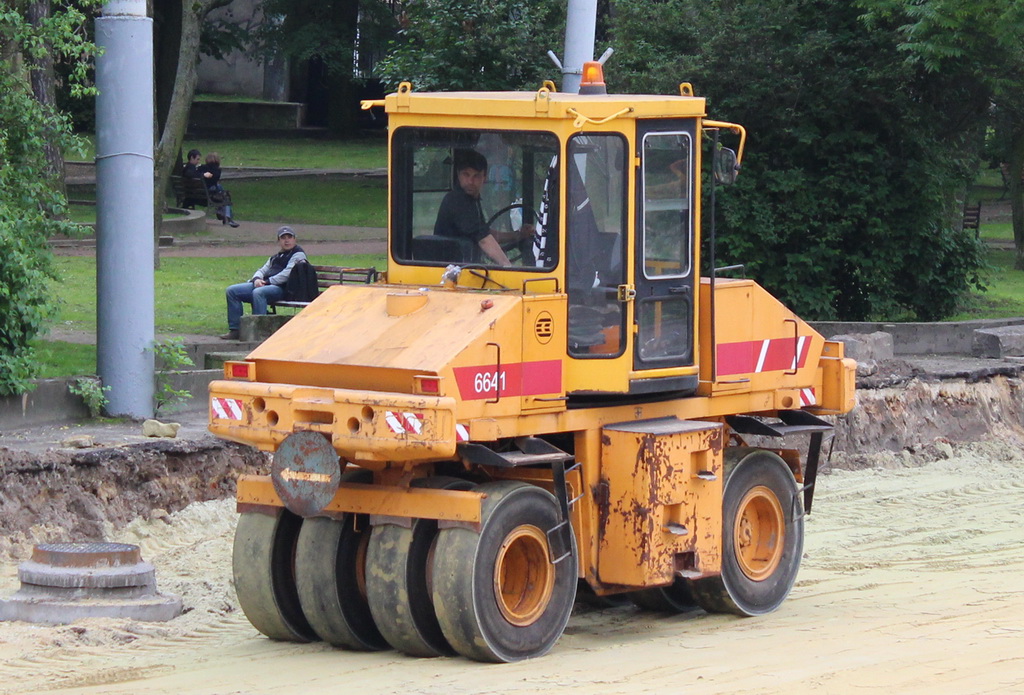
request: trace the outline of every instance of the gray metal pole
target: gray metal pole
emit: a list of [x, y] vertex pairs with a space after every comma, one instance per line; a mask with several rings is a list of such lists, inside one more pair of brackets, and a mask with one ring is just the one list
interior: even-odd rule
[[109, 387], [107, 412], [112, 415], [140, 418], [152, 417], [154, 410], [154, 336], [153, 101], [153, 21], [146, 16], [146, 0], [109, 0], [103, 7], [103, 15], [95, 20], [96, 42], [105, 51], [97, 58], [96, 81], [99, 93], [96, 102], [97, 246], [97, 368], [103, 385]]
[[562, 93], [578, 93], [580, 85], [583, 64], [594, 59], [594, 47], [596, 27], [597, 0], [569, 0], [567, 14], [563, 67]]

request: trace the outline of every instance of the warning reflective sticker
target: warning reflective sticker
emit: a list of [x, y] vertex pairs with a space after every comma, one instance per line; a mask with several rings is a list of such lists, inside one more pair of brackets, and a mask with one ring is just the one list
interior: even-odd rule
[[211, 411], [214, 418], [234, 420], [243, 420], [243, 401], [229, 398], [211, 398]]
[[423, 427], [423, 421], [424, 417], [422, 413], [416, 413], [396, 411], [385, 411], [385, 420], [392, 432], [396, 434], [421, 434]]

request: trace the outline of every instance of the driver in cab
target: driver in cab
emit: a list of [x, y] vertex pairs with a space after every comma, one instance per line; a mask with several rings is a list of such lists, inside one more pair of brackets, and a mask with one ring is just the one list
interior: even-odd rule
[[448, 192], [440, 203], [433, 234], [444, 237], [466, 239], [476, 244], [484, 254], [496, 264], [510, 267], [511, 263], [501, 245], [513, 243], [532, 237], [535, 232], [534, 224], [524, 224], [518, 231], [504, 232], [489, 228], [481, 204], [481, 191], [487, 179], [487, 159], [476, 150], [460, 149], [455, 151], [454, 159], [458, 188]]

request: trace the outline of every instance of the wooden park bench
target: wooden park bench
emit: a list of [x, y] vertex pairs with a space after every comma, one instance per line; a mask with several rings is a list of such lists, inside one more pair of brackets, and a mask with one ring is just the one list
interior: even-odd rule
[[974, 230], [976, 237], [980, 237], [980, 223], [981, 201], [978, 201], [976, 205], [970, 206], [965, 203], [963, 214], [963, 230]]
[[[219, 207], [232, 204], [230, 192], [226, 190], [211, 194], [204, 181], [199, 179], [187, 178], [180, 175], [171, 175], [171, 184], [175, 195], [176, 207], [183, 209], [193, 209], [197, 206], [204, 207], [208, 217], [218, 214], [218, 219], [222, 219], [218, 213]], [[214, 201], [213, 196], [219, 198]]]
[[208, 208], [214, 207], [209, 198], [209, 194], [205, 183], [199, 179], [186, 178], [179, 175], [171, 175], [171, 183], [175, 197], [176, 207], [184, 209], [194, 209], [197, 205]]
[[[319, 265], [313, 265], [317, 280], [317, 286], [320, 292], [331, 286], [341, 284], [370, 284], [377, 281], [378, 274], [377, 269], [372, 267], [364, 268], [359, 268]], [[276, 314], [277, 307], [300, 309], [306, 306], [311, 302], [305, 302], [284, 300], [268, 305], [268, 312]]]

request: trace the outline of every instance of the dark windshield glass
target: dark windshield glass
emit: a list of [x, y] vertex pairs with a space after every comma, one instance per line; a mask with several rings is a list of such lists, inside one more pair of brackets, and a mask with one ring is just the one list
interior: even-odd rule
[[432, 128], [403, 128], [396, 131], [392, 143], [392, 255], [400, 262], [432, 265], [471, 264], [549, 270], [557, 263], [557, 226], [558, 139], [550, 133], [523, 131], [490, 131]]

